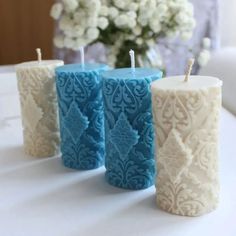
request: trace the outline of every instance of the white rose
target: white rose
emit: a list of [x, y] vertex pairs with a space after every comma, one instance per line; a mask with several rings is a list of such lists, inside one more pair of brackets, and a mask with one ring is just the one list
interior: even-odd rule
[[133, 41], [135, 38], [135, 36], [131, 34], [128, 35], [124, 38], [127, 40]]
[[64, 45], [67, 49], [68, 48], [72, 49], [74, 46], [75, 41], [70, 37], [65, 37], [64, 40]]
[[136, 18], [137, 16], [136, 12], [132, 11], [129, 11], [126, 13], [128, 17], [132, 18]]
[[148, 18], [144, 15], [140, 15], [138, 18], [138, 22], [139, 22], [141, 26], [146, 26], [148, 23]]
[[110, 7], [109, 10], [109, 14], [110, 18], [114, 19], [115, 18], [118, 16], [119, 12], [115, 7]]
[[147, 41], [147, 45], [150, 47], [152, 47], [156, 44], [154, 39], [150, 39], [148, 40]]
[[142, 38], [138, 38], [137, 37], [136, 42], [138, 45], [142, 45], [144, 41], [143, 40]]
[[80, 11], [76, 11], [73, 15], [74, 20], [78, 22], [82, 20], [81, 19], [87, 18], [86, 17], [86, 15], [84, 11], [82, 10], [78, 10]]
[[210, 52], [207, 50], [202, 50], [199, 55], [199, 56], [197, 60], [199, 64], [201, 67], [205, 66], [208, 62], [210, 58]]
[[129, 29], [130, 27], [131, 29], [135, 27], [137, 23], [135, 19], [131, 18], [130, 18], [128, 22]]
[[73, 37], [75, 36], [75, 31], [72, 29], [66, 29], [64, 32], [65, 36], [67, 37], [67, 36], [72, 38]]
[[186, 31], [187, 32], [182, 32], [180, 35], [181, 39], [185, 41], [189, 40], [189, 38], [190, 40], [192, 36], [192, 32]]
[[189, 19], [187, 15], [185, 13], [181, 12], [179, 12], [175, 17], [175, 21], [180, 25], [188, 23]]
[[97, 23], [97, 18], [95, 17], [89, 17], [87, 20], [87, 26], [92, 27], [92, 28], [97, 27], [98, 21]]
[[84, 33], [84, 28], [79, 25], [75, 25], [74, 29], [76, 37], [77, 36], [82, 36]]
[[100, 10], [99, 14], [100, 12], [100, 15], [105, 16], [107, 16], [109, 11], [108, 7], [103, 5], [104, 6], [101, 6]]
[[81, 47], [83, 47], [87, 45], [87, 41], [86, 43], [85, 40], [81, 38], [77, 38], [79, 39], [76, 39], [74, 45], [74, 49], [77, 50]]
[[115, 0], [113, 1], [115, 6], [121, 9], [124, 9], [126, 5], [126, 2], [123, 0]]
[[60, 20], [59, 23], [59, 29], [63, 30], [63, 31], [71, 28], [71, 26], [73, 23], [71, 19], [66, 15], [63, 15]]
[[157, 5], [155, 12], [158, 14], [164, 15], [168, 10], [168, 8], [166, 4], [162, 3], [161, 3]]
[[88, 10], [91, 15], [97, 14], [100, 10], [101, 6], [101, 1], [99, 0], [84, 0], [83, 3], [83, 4]]
[[97, 39], [99, 35], [99, 30], [96, 28], [88, 28], [87, 32], [86, 30], [86, 35], [88, 39], [92, 41], [93, 40]]
[[137, 3], [132, 2], [128, 5], [128, 9], [131, 11], [137, 11], [138, 7], [139, 7]]
[[77, 0], [62, 0], [62, 2], [63, 2], [65, 6], [65, 10], [68, 12], [73, 12], [75, 9], [76, 11], [76, 9], [79, 5]]
[[126, 15], [122, 14], [123, 15], [119, 15], [115, 20], [115, 22], [114, 22], [117, 27], [122, 27], [127, 25], [128, 23], [128, 17]]
[[188, 2], [186, 2], [183, 6], [185, 11], [186, 11], [188, 15], [193, 16], [194, 14], [194, 8], [192, 3]]
[[206, 37], [204, 38], [203, 39], [203, 47], [206, 49], [210, 49], [211, 45], [211, 41], [210, 38]]
[[159, 33], [161, 30], [161, 25], [159, 21], [157, 20], [151, 20], [149, 24], [151, 29], [154, 33]]
[[64, 46], [64, 37], [61, 35], [57, 35], [54, 39], [53, 41], [55, 46], [59, 48], [63, 48]]
[[178, 36], [179, 32], [175, 30], [170, 29], [170, 30], [166, 32], [166, 36], [170, 38], [174, 38], [174, 37]]
[[109, 23], [107, 19], [108, 18], [102, 17], [101, 16], [98, 20], [98, 27], [103, 30], [106, 29]]
[[193, 18], [188, 18], [186, 22], [185, 23], [186, 26], [191, 30], [195, 28], [196, 24], [196, 20]]
[[60, 17], [62, 13], [63, 9], [63, 7], [61, 3], [55, 3], [52, 7], [50, 13], [51, 17], [56, 20], [58, 20]]
[[110, 52], [107, 56], [107, 61], [109, 66], [114, 67], [116, 62], [116, 55], [115, 55], [111, 53]]
[[132, 30], [135, 35], [140, 35], [142, 32], [142, 28], [139, 26], [137, 26], [132, 29]]

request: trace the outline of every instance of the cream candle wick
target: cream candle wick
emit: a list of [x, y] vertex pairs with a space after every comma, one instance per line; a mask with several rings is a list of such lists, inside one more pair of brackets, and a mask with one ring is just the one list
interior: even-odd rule
[[85, 64], [84, 60], [85, 62], [84, 57], [84, 47], [80, 47], [80, 50], [81, 62], [82, 69], [84, 69]]
[[38, 48], [36, 50], [38, 62], [40, 65], [42, 61], [42, 55], [41, 50], [42, 49]]
[[131, 67], [133, 74], [135, 71], [135, 54], [134, 50], [131, 49], [129, 52], [130, 57], [131, 61]]
[[189, 78], [191, 74], [192, 68], [195, 60], [193, 59], [195, 58], [192, 58], [188, 60], [188, 65], [185, 77], [184, 82], [188, 82]]

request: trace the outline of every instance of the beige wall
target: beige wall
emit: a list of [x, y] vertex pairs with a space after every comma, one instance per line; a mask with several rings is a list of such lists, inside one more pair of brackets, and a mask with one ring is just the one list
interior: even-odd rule
[[49, 14], [50, 8], [53, 3], [53, 0], [0, 0], [0, 65], [7, 64], [12, 64], [30, 60], [35, 59], [35, 47], [41, 47], [43, 51], [44, 58], [52, 58], [52, 48], [53, 26], [53, 21], [50, 19]]

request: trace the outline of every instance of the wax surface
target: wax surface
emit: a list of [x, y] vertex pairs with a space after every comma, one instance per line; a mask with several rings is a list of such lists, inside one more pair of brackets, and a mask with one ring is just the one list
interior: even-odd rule
[[184, 76], [173, 76], [175, 77], [170, 77], [162, 79], [157, 82], [152, 84], [153, 89], [160, 89], [167, 90], [165, 89], [180, 90], [196, 90], [203, 89], [211, 87], [221, 87], [222, 85], [222, 81], [217, 78], [213, 77], [205, 76], [191, 76], [188, 82], [184, 82]]
[[48, 67], [52, 66], [53, 67], [56, 65], [54, 64], [61, 66], [63, 65], [62, 61], [58, 60], [44, 60], [39, 63], [38, 61], [32, 61], [21, 63], [16, 66], [16, 69], [24, 69], [31, 68], [29, 69], [36, 68], [44, 68], [45, 66]]
[[16, 70], [18, 86], [20, 97], [22, 120], [23, 127], [24, 147], [25, 152], [29, 155], [39, 157], [47, 157], [56, 155], [59, 151], [59, 144], [60, 140], [58, 119], [57, 100], [55, 88], [55, 68], [64, 64], [63, 61], [55, 60], [43, 61], [40, 64], [36, 61], [22, 63], [16, 66]]
[[136, 69], [134, 74], [130, 68], [118, 69], [106, 72], [102, 74], [103, 80], [103, 91], [105, 118], [105, 133], [106, 153], [105, 158], [106, 178], [109, 184], [126, 189], [145, 189], [153, 184], [155, 172], [154, 155], [154, 135], [152, 121], [150, 83], [155, 80], [161, 78], [162, 74], [159, 70], [139, 68]]
[[191, 76], [188, 82], [182, 82], [185, 76], [172, 78], [165, 78], [161, 81], [156, 81], [152, 83], [152, 96], [153, 112], [157, 144], [156, 155], [158, 171], [156, 182], [157, 198], [157, 205], [162, 209], [171, 213], [186, 216], [198, 216], [211, 211], [217, 207], [219, 198], [218, 159], [218, 154], [219, 116], [221, 108], [221, 87], [222, 83], [219, 79], [210, 77]]
[[78, 64], [74, 64], [57, 68], [56, 72], [57, 78], [56, 80], [59, 106], [60, 128], [62, 141], [61, 144], [62, 159], [65, 166], [76, 169], [92, 169], [97, 168], [104, 164], [104, 121], [103, 104], [101, 86], [102, 86], [100, 73], [109, 69], [108, 66], [100, 64], [86, 64], [84, 68]]

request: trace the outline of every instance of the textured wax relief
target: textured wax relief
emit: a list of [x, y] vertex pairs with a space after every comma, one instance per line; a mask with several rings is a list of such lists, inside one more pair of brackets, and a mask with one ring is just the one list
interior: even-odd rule
[[58, 154], [59, 150], [59, 144], [60, 140], [58, 120], [57, 100], [55, 86], [55, 68], [58, 66], [63, 65], [63, 61], [49, 61], [47, 65], [46, 61], [44, 65], [31, 67], [26, 62], [16, 67], [18, 87], [20, 98], [21, 109], [23, 129], [24, 145], [24, 149], [27, 154], [38, 157], [49, 157]]
[[169, 212], [176, 214], [190, 216], [197, 216], [213, 210], [217, 207], [219, 195], [218, 164], [218, 130], [219, 116], [221, 105], [221, 87], [212, 87], [212, 88], [190, 91], [156, 90], [153, 94], [153, 110], [156, 130], [158, 175], [156, 183], [157, 195], [157, 203], [159, 207]]
[[94, 64], [86, 65], [84, 70], [81, 69], [80, 65], [67, 65], [57, 69], [57, 79], [56, 79], [58, 98], [60, 123], [62, 160], [66, 167], [77, 169], [94, 169], [104, 165], [104, 154], [105, 150], [104, 137], [104, 118], [102, 94], [102, 85], [100, 73], [108, 69], [107, 65]]
[[[155, 173], [154, 154], [154, 132], [152, 122], [152, 117], [150, 83], [154, 80], [159, 79], [161, 76], [160, 72], [155, 71], [150, 75], [134, 78], [126, 78], [129, 69], [120, 69], [105, 75], [103, 75], [103, 93], [104, 101], [105, 123], [105, 134], [106, 154], [105, 158], [106, 178], [109, 183], [114, 186], [127, 189], [143, 189], [153, 185]], [[136, 67], [136, 72], [138, 75], [143, 73], [143, 69], [137, 70]], [[116, 77], [116, 71], [123, 74]]]

